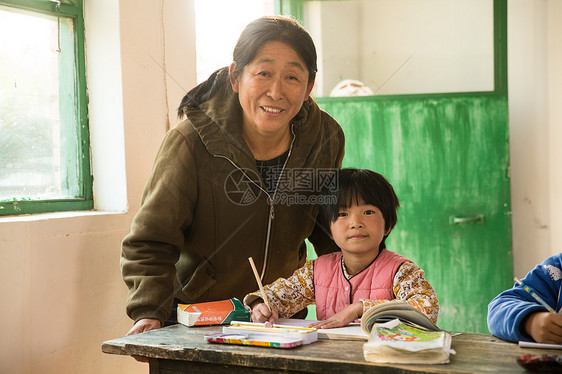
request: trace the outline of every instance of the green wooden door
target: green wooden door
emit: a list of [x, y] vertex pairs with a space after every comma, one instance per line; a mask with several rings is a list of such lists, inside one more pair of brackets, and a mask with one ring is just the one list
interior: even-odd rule
[[[494, 62], [494, 91], [460, 93], [331, 98], [320, 97], [315, 100], [342, 125], [346, 136], [346, 151], [344, 167], [370, 168], [386, 176], [395, 188], [401, 204], [398, 214], [398, 223], [387, 241], [388, 248], [409, 258], [425, 270], [427, 278], [437, 292], [440, 304], [438, 325], [446, 330], [487, 333], [486, 315], [488, 303], [501, 291], [512, 286], [513, 273], [511, 243], [507, 86], [506, 0], [493, 0]], [[284, 0], [278, 4], [280, 13], [291, 14], [302, 20], [302, 0]]]
[[486, 317], [488, 302], [502, 290], [511, 286], [512, 274], [508, 158], [507, 102], [501, 98], [460, 98], [368, 101], [355, 102], [351, 100], [324, 102], [320, 105], [342, 124], [346, 137], [346, 154], [343, 167], [369, 168], [385, 175], [394, 186], [401, 203], [397, 225], [387, 241], [388, 248], [408, 257], [426, 271], [426, 276], [437, 292], [440, 304], [439, 327], [456, 331], [487, 332]]

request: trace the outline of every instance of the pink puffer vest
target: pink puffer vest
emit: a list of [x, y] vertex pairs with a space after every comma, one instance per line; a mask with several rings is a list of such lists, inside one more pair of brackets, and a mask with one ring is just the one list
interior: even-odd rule
[[317, 320], [323, 320], [329, 318], [347, 306], [362, 299], [377, 300], [381, 299], [390, 300], [394, 299], [393, 288], [393, 278], [401, 264], [409, 260], [387, 249], [383, 249], [372, 263], [365, 269], [348, 280], [344, 276], [341, 263], [342, 253], [336, 252], [321, 256], [314, 263], [314, 280]]

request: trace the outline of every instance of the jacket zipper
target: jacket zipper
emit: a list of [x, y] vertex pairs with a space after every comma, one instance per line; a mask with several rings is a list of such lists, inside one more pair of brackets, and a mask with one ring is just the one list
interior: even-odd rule
[[273, 197], [269, 195], [269, 193], [257, 183], [250, 178], [236, 163], [229, 158], [225, 156], [221, 155], [214, 155], [214, 157], [218, 157], [223, 158], [227, 160], [236, 168], [240, 171], [255, 185], [268, 197], [269, 207], [269, 212], [267, 230], [265, 249], [264, 254], [264, 258], [262, 270], [259, 278], [263, 281], [267, 265], [271, 232], [272, 222], [275, 216], [274, 209], [274, 199], [283, 173], [285, 169], [287, 163], [291, 155], [295, 139], [296, 138], [294, 132], [293, 125], [291, 125], [291, 132], [293, 136], [290, 146], [288, 155], [283, 165], [281, 172], [278, 177], [277, 183], [273, 195]]
[[270, 197], [270, 213], [268, 221], [268, 227], [267, 231], [265, 252], [264, 256], [264, 260], [262, 270], [260, 277], [262, 281], [264, 277], [266, 269], [269, 250], [270, 238], [272, 222], [274, 218], [274, 198], [277, 193], [279, 184], [287, 163], [291, 155], [293, 147], [294, 141], [296, 137], [294, 133], [293, 125], [291, 125], [291, 132], [293, 136], [290, 146], [288, 155], [284, 163], [280, 174], [279, 174], [275, 189], [273, 194], [273, 198]]

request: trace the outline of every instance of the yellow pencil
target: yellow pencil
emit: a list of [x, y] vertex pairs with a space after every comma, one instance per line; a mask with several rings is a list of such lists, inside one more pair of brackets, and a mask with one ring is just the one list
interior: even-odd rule
[[294, 332], [303, 333], [316, 331], [316, 328], [303, 327], [284, 325], [273, 324], [272, 327], [265, 327], [263, 323], [255, 323], [241, 322], [233, 321], [230, 325], [230, 327], [234, 327], [245, 328], [249, 330], [257, 331], [272, 332]]
[[272, 310], [270, 306], [266, 295], [263, 286], [259, 275], [256, 268], [252, 257], [249, 257], [248, 259], [252, 268], [263, 299], [266, 305], [270, 311], [271, 312]]

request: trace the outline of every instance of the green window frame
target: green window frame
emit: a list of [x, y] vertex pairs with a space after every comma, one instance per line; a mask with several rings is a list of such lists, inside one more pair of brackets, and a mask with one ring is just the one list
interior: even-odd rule
[[[53, 135], [59, 144], [52, 149], [60, 165], [60, 175], [57, 182], [64, 186], [69, 186], [68, 191], [60, 196], [36, 196], [32, 194], [28, 197], [23, 192], [20, 196], [7, 197], [6, 194], [0, 198], [0, 216], [65, 211], [93, 210], [92, 177], [90, 167], [90, 154], [85, 65], [83, 0], [64, 0], [60, 1], [42, 0], [0, 0], [0, 10], [7, 11], [22, 12], [27, 15], [42, 17], [48, 16], [58, 21], [58, 41], [59, 45], [58, 60], [58, 94], [58, 112], [60, 117], [55, 120], [60, 121], [59, 130], [60, 136]], [[63, 22], [72, 27], [60, 27]], [[10, 166], [14, 169], [18, 167], [17, 163]], [[14, 34], [11, 38], [18, 38]]]

